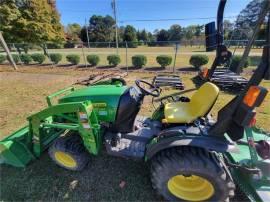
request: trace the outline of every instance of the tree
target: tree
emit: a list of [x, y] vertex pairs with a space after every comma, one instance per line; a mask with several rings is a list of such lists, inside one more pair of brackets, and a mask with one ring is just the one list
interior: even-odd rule
[[183, 34], [185, 39], [190, 40], [193, 38], [194, 34], [194, 27], [193, 26], [189, 26], [185, 28], [184, 27]]
[[137, 37], [136, 30], [133, 26], [129, 25], [128, 24], [125, 28], [123, 38], [124, 41], [129, 42], [131, 43], [128, 43], [128, 46], [131, 47], [137, 47], [137, 40], [138, 42]]
[[170, 36], [168, 31], [164, 29], [160, 29], [162, 30], [158, 31], [156, 37], [158, 42], [168, 41]]
[[168, 31], [169, 33], [169, 41], [180, 41], [182, 38], [182, 29], [180, 25], [175, 24], [173, 25], [172, 25]]
[[[107, 42], [112, 41], [114, 37], [113, 33], [115, 28], [114, 29], [115, 22], [113, 18], [111, 16], [107, 15], [105, 17], [101, 16], [94, 15], [90, 18], [89, 23], [88, 31], [89, 33], [89, 40], [92, 42]], [[85, 43], [87, 41], [86, 39]]]
[[254, 28], [257, 21], [262, 8], [264, 4], [264, 0], [253, 0], [241, 11], [237, 18], [235, 27], [236, 27], [235, 33], [236, 32], [237, 39], [247, 39], [252, 35], [253, 31]]
[[204, 27], [203, 25], [195, 25], [195, 31], [194, 35], [198, 38], [199, 37], [202, 35], [202, 31]]
[[148, 40], [154, 42], [152, 41], [156, 41], [155, 35], [154, 35], [150, 32], [147, 33], [148, 37]]
[[39, 44], [50, 41], [59, 43], [64, 40], [64, 32], [63, 27], [60, 23], [60, 17], [57, 11], [54, 7], [49, 4], [47, 0], [1, 0], [0, 5], [0, 30], [3, 31], [3, 35], [6, 41], [10, 43], [35, 43]]
[[118, 29], [119, 42], [123, 44], [119, 44], [121, 45], [125, 44], [122, 42], [124, 42], [124, 38], [125, 26], [120, 26]]
[[144, 29], [141, 31], [138, 30], [137, 33], [137, 37], [139, 41], [148, 41], [149, 40], [147, 31]]
[[224, 30], [224, 37], [227, 41], [228, 40], [231, 38], [234, 31], [234, 23], [233, 23], [229, 20], [224, 20], [223, 24]]
[[80, 37], [81, 29], [82, 29], [80, 25], [76, 23], [72, 23], [74, 24], [69, 24], [67, 25], [65, 30], [66, 32], [66, 37], [69, 41], [74, 42], [75, 42], [75, 43], [80, 41], [79, 35]]
[[82, 40], [80, 41], [87, 42], [87, 33], [86, 35], [87, 27], [85, 26], [84, 25], [81, 29], [79, 38]]
[[267, 29], [267, 25], [266, 24], [262, 26], [259, 31], [257, 38], [257, 40], [265, 40], [266, 39]]

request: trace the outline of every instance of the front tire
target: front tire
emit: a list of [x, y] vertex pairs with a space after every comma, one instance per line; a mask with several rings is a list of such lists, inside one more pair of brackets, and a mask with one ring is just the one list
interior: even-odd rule
[[212, 153], [202, 149], [194, 147], [189, 147], [185, 146], [185, 147], [172, 148], [167, 150], [162, 151], [152, 160], [151, 173], [151, 177], [153, 188], [162, 196], [167, 200], [174, 201], [228, 201], [234, 194], [234, 184], [231, 179], [225, 171], [223, 164], [220, 163], [216, 155]]
[[73, 134], [61, 137], [60, 137], [54, 141], [54, 143], [50, 146], [49, 151], [49, 155], [54, 162], [61, 167], [62, 167], [69, 170], [78, 171], [82, 170], [85, 167], [89, 160], [89, 155], [87, 151], [85, 150], [81, 137], [77, 134]]

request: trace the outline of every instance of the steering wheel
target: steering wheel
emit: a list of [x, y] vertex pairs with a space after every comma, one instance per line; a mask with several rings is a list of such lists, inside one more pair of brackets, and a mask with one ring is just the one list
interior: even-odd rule
[[[150, 95], [154, 97], [159, 97], [161, 92], [160, 89], [152, 84], [149, 83], [143, 80], [136, 80], [135, 83], [137, 86], [141, 91], [144, 95]], [[142, 84], [146, 85], [147, 87], [148, 85], [148, 88], [142, 87]]]

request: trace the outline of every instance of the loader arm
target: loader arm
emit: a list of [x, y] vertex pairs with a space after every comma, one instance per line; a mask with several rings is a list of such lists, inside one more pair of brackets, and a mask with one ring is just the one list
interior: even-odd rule
[[[88, 101], [86, 102], [77, 102], [53, 105], [29, 117], [28, 116], [29, 125], [17, 131], [0, 142], [0, 157], [2, 162], [19, 167], [23, 167], [29, 163], [32, 160], [40, 156], [49, 146], [53, 141], [67, 130], [73, 130], [78, 131], [83, 140], [84, 145], [89, 152], [96, 155], [100, 149], [101, 145], [101, 138], [99, 134], [100, 127], [92, 106], [92, 102]], [[66, 116], [70, 116], [77, 119], [77, 122], [71, 122], [67, 119], [62, 118], [63, 113]]]

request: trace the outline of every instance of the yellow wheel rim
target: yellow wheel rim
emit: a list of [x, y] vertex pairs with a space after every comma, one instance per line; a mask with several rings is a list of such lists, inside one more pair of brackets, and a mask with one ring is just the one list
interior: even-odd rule
[[72, 156], [66, 153], [60, 151], [56, 151], [58, 152], [55, 152], [55, 159], [61, 164], [66, 167], [72, 168], [76, 167], [77, 163], [76, 162]]
[[206, 179], [195, 175], [193, 175], [186, 177], [183, 175], [179, 175], [172, 177], [168, 182], [168, 189], [171, 193], [172, 194], [178, 198], [185, 200], [192, 201], [201, 201], [209, 199], [214, 193], [214, 189], [212, 184]]

